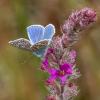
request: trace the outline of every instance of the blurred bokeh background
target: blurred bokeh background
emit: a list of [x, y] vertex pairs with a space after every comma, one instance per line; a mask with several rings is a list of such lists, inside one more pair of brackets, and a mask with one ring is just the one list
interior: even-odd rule
[[90, 7], [96, 10], [98, 18], [97, 22], [91, 27], [85, 30], [83, 33], [84, 34], [81, 39], [74, 47], [77, 51], [78, 56], [77, 63], [82, 75], [79, 80], [80, 93], [76, 100], [100, 100], [100, 47], [100, 0], [0, 0], [0, 100], [44, 100], [45, 94], [46, 96], [47, 92], [44, 86], [44, 81], [47, 77], [47, 73], [43, 73], [39, 70], [38, 69], [40, 64], [40, 60], [31, 53], [27, 51], [22, 50], [9, 46], [8, 43], [9, 40], [13, 40], [21, 37], [23, 38], [27, 38], [26, 29], [26, 27], [32, 24], [39, 24], [46, 25], [49, 23], [55, 24], [56, 28], [56, 34], [60, 34], [60, 26], [63, 22], [73, 10], [80, 9], [84, 7]]

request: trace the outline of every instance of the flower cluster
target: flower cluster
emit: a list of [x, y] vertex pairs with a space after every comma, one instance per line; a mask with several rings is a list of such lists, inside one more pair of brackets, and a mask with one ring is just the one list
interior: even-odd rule
[[[67, 92], [65, 89], [66, 87], [70, 87], [71, 88], [71, 84], [70, 86], [69, 84], [74, 80], [77, 79], [80, 75], [79, 71], [76, 67], [76, 51], [74, 50], [69, 49], [71, 48], [64, 48], [62, 43], [61, 42], [61, 38], [59, 37], [55, 37], [57, 38], [54, 38], [50, 46], [47, 50], [44, 56], [44, 58], [41, 65], [41, 69], [45, 72], [49, 73], [50, 76], [49, 77], [46, 81], [46, 84], [49, 88], [50, 86], [51, 93], [49, 94], [53, 94], [49, 96], [52, 97], [50, 96], [54, 97], [54, 95], [59, 95], [58, 97], [60, 98], [59, 96], [61, 95], [61, 91], [63, 91], [63, 97], [64, 96], [65, 98], [64, 94], [66, 94]], [[73, 92], [78, 93], [77, 91], [78, 91], [77, 89], [75, 90], [74, 88]], [[62, 88], [63, 86], [64, 90], [62, 90], [61, 86]], [[69, 92], [70, 91], [72, 91], [70, 88]], [[67, 93], [69, 94], [70, 92]], [[57, 98], [55, 99], [58, 100]]]
[[70, 45], [71, 46], [75, 43], [76, 43], [77, 40], [78, 42], [80, 34], [77, 34], [80, 32], [90, 25], [94, 22], [96, 21], [96, 12], [90, 8], [83, 8], [82, 10], [76, 11], [72, 13], [69, 17], [64, 23], [61, 28], [62, 32], [64, 33], [62, 37], [63, 44], [66, 46]]
[[46, 72], [50, 75], [48, 79], [46, 81], [47, 89], [48, 89], [50, 94], [47, 98], [47, 100], [69, 100], [78, 94], [78, 88], [75, 83], [76, 83], [76, 79], [80, 77], [80, 73], [77, 67], [76, 66], [76, 51], [71, 48], [72, 45], [79, 39], [79, 35], [78, 33], [82, 30], [86, 28], [86, 27], [96, 21], [96, 15], [95, 11], [89, 8], [84, 8], [84, 9], [77, 11], [73, 12], [61, 27], [61, 30], [63, 34], [61, 37], [54, 37], [50, 45], [46, 51], [44, 57], [42, 61], [41, 68], [42, 71]]
[[[61, 84], [65, 84], [68, 78], [74, 74], [75, 60], [76, 56], [76, 52], [73, 50], [69, 51], [66, 49], [65, 49], [61, 51], [60, 52], [60, 47], [58, 52], [57, 50], [56, 52], [56, 50], [52, 48], [48, 48], [47, 52], [42, 63], [41, 68], [42, 70], [49, 73], [50, 75], [49, 79], [47, 81], [48, 83], [53, 84], [56, 79], [60, 79], [59, 80]], [[58, 55], [59, 52], [59, 57]], [[64, 52], [65, 51], [67, 52]]]

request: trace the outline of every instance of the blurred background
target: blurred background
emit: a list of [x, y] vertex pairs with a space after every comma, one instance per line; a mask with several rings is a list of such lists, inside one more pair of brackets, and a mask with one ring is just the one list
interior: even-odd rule
[[9, 40], [13, 40], [19, 38], [27, 38], [26, 29], [26, 27], [32, 24], [39, 24], [46, 25], [49, 23], [55, 24], [56, 28], [56, 34], [60, 34], [60, 26], [68, 17], [73, 10], [80, 9], [86, 7], [91, 7], [96, 10], [98, 18], [97, 22], [91, 27], [85, 30], [83, 33], [84, 34], [81, 39], [74, 47], [77, 51], [78, 56], [77, 63], [82, 75], [79, 80], [80, 93], [78, 97], [76, 97], [76, 100], [100, 100], [100, 48], [100, 0], [0, 0], [0, 100], [44, 100], [45, 96], [46, 94], [47, 96], [47, 91], [44, 86], [44, 80], [47, 78], [47, 74], [42, 72], [38, 69], [41, 61], [30, 52], [22, 50], [9, 46], [8, 42]]

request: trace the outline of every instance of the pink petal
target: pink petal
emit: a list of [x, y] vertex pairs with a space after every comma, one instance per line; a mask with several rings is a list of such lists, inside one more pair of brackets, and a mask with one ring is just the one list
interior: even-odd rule
[[55, 75], [51, 75], [47, 80], [46, 82], [49, 84], [55, 83], [53, 82], [56, 80], [57, 76]]
[[62, 77], [59, 77], [61, 81], [61, 84], [65, 84], [67, 80], [67, 76], [66, 75]]
[[49, 74], [52, 75], [56, 75], [57, 71], [57, 69], [53, 68], [49, 68], [48, 71]]

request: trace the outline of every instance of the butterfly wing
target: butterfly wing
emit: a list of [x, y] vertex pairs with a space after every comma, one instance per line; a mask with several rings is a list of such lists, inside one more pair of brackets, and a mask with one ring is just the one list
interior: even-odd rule
[[44, 54], [47, 47], [48, 46], [45, 46], [39, 49], [32, 53], [38, 57], [42, 58]]
[[48, 42], [48, 40], [41, 40], [41, 41], [31, 46], [31, 48], [33, 52], [33, 54], [37, 55], [38, 57], [42, 57], [44, 53], [46, 48], [47, 48]]
[[23, 49], [30, 51], [32, 51], [31, 47], [30, 49], [31, 46], [30, 41], [26, 39], [22, 38], [21, 38], [11, 41], [8, 42], [9, 44], [15, 47]]
[[32, 51], [34, 52], [43, 47], [47, 46], [48, 44], [48, 40], [43, 40], [31, 46]]
[[49, 24], [45, 27], [44, 36], [43, 34], [43, 39], [48, 39], [50, 42], [55, 33], [55, 29], [54, 25], [50, 24]]
[[47, 48], [47, 44], [48, 46], [55, 32], [55, 27], [51, 24], [50, 24], [48, 25], [44, 28], [43, 26], [39, 25], [32, 25], [28, 27], [27, 28], [27, 32], [29, 39], [29, 40], [22, 38], [11, 41], [9, 41], [9, 44], [16, 47], [24, 49], [31, 51], [33, 51], [33, 55], [34, 54], [40, 57], [41, 55], [42, 57], [44, 53], [46, 48]]
[[27, 28], [27, 33], [31, 44], [33, 45], [39, 41], [43, 38], [44, 28], [42, 25], [32, 25], [28, 27]]
[[40, 41], [32, 46], [33, 54], [37, 55], [38, 57], [42, 57], [44, 53], [47, 48], [47, 47], [49, 44], [55, 32], [55, 27], [51, 24], [50, 24], [46, 26], [44, 30], [43, 36]]

